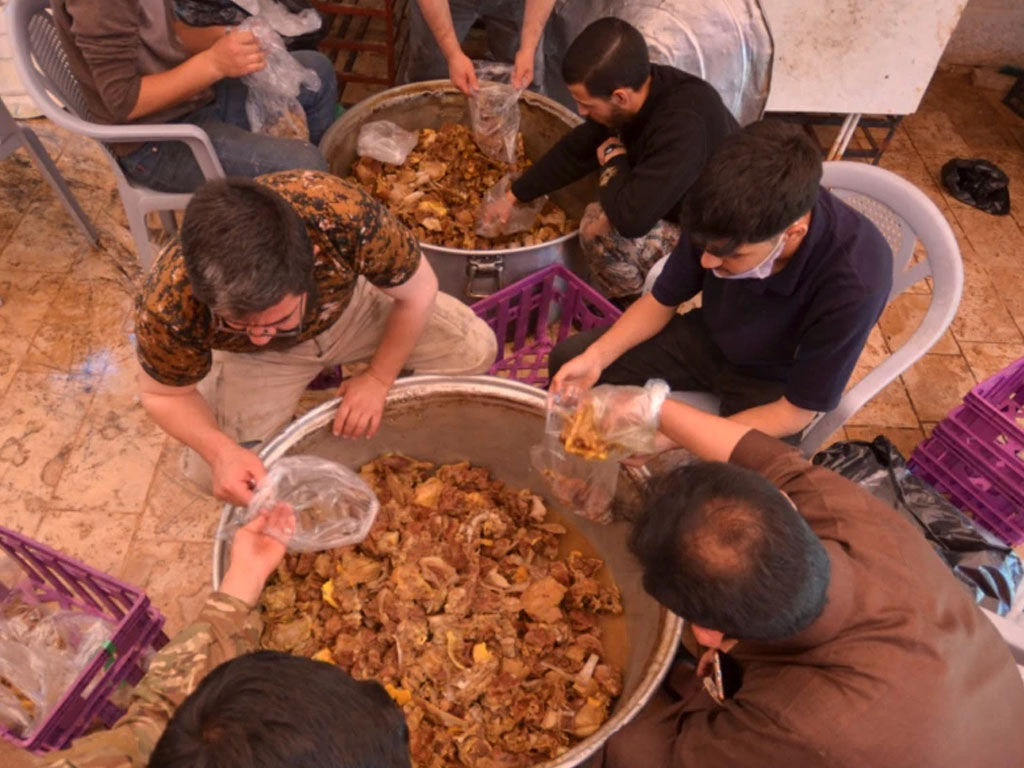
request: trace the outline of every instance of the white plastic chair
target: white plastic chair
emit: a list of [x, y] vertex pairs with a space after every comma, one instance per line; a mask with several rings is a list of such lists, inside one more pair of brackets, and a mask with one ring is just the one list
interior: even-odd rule
[[[959, 305], [963, 284], [963, 269], [960, 252], [954, 233], [938, 208], [920, 189], [896, 174], [869, 164], [849, 161], [824, 162], [823, 185], [871, 220], [886, 238], [893, 252], [894, 280], [888, 303], [912, 285], [929, 276], [933, 282], [930, 305], [918, 328], [900, 347], [844, 394], [836, 408], [819, 416], [805, 430], [798, 445], [807, 458], [817, 451], [822, 443], [873, 397], [918, 360], [939, 340], [952, 321]], [[709, 412], [719, 413], [719, 398], [709, 392], [673, 392], [672, 397]], [[916, 239], [920, 241], [926, 256], [918, 263], [912, 264]]]
[[166, 193], [157, 191], [127, 179], [107, 144], [178, 140], [184, 142], [191, 150], [206, 179], [224, 178], [224, 173], [206, 131], [192, 124], [148, 124], [106, 125], [92, 122], [79, 85], [72, 72], [50, 11], [49, 0], [11, 0], [6, 8], [14, 62], [26, 91], [42, 112], [54, 123], [74, 133], [97, 140], [103, 148], [115, 177], [125, 212], [143, 270], [147, 272], [155, 256], [146, 225], [146, 214], [158, 211], [163, 228], [173, 235], [177, 228], [172, 211], [184, 209], [191, 197], [191, 193]]

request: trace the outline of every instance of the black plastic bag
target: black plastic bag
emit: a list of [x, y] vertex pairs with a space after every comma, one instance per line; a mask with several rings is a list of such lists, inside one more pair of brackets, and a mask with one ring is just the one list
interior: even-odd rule
[[954, 158], [943, 165], [941, 175], [943, 186], [956, 199], [993, 215], [1008, 215], [1010, 211], [1010, 200], [1008, 188], [1009, 180], [1006, 174], [997, 166], [986, 160], [977, 158], [973, 159]]
[[1021, 561], [1011, 548], [977, 525], [924, 481], [909, 472], [899, 451], [885, 438], [880, 436], [870, 443], [858, 441], [836, 443], [812, 457], [813, 464], [832, 470], [856, 483], [900, 512], [917, 525], [959, 580], [971, 588], [978, 604], [1004, 616], [1011, 608], [1015, 592], [1024, 572]]

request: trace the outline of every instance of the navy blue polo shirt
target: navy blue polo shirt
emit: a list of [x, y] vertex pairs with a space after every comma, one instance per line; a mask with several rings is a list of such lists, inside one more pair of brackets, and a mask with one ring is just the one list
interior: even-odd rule
[[721, 279], [699, 265], [701, 254], [684, 232], [652, 289], [654, 298], [665, 306], [677, 306], [703, 290], [701, 314], [713, 342], [741, 374], [755, 378], [785, 383], [785, 398], [798, 407], [815, 411], [832, 410], [838, 403], [870, 331], [885, 306], [893, 282], [892, 250], [880, 232], [868, 219], [822, 187], [814, 207], [808, 232], [789, 262], [779, 272], [764, 279]]

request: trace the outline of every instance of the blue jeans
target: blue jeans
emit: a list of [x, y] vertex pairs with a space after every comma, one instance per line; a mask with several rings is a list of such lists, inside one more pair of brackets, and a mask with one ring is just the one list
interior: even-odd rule
[[[327, 170], [327, 163], [316, 146], [334, 119], [337, 96], [337, 83], [332, 62], [320, 53], [304, 50], [292, 52], [300, 64], [316, 71], [322, 83], [318, 91], [300, 89], [299, 100], [306, 114], [311, 142], [252, 133], [245, 110], [247, 87], [238, 79], [223, 79], [213, 86], [215, 98], [211, 103], [175, 121], [198, 125], [207, 132], [226, 175], [252, 177], [271, 172], [292, 169]], [[127, 177], [139, 183], [163, 192], [193, 192], [205, 179], [191, 151], [182, 142], [149, 142], [118, 160]]]

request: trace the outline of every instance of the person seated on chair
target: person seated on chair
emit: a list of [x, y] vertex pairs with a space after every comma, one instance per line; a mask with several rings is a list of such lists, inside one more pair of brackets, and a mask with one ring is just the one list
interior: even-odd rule
[[[316, 145], [335, 118], [337, 84], [332, 62], [316, 51], [297, 51], [292, 54], [301, 65], [316, 72], [321, 84], [316, 92], [302, 87], [298, 97], [308, 123], [309, 141], [252, 133], [246, 112], [247, 88], [239, 78], [264, 69], [266, 59], [252, 31], [238, 32], [223, 26], [192, 28], [174, 19], [171, 0], [53, 0], [54, 16], [72, 71], [80, 84], [91, 120], [106, 124], [195, 123], [208, 134], [226, 175], [251, 176], [275, 171], [299, 168], [326, 170], [326, 162]], [[173, 141], [109, 145], [127, 178], [163, 192], [191, 192], [205, 179], [187, 144]]]
[[599, 170], [598, 202], [588, 205], [580, 224], [580, 239], [594, 283], [608, 298], [629, 299], [641, 293], [646, 273], [654, 263], [671, 252], [679, 237], [678, 219], [681, 200], [716, 147], [739, 126], [714, 88], [705, 81], [670, 66], [651, 64], [645, 39], [637, 29], [619, 18], [606, 17], [589, 24], [569, 46], [562, 63], [562, 75], [585, 121], [563, 137], [516, 180], [505, 197], [493, 202], [484, 213], [486, 218], [506, 221], [517, 203], [527, 203]]
[[[110, 730], [93, 732], [74, 741], [69, 748], [41, 755], [18, 752], [5, 756], [5, 768], [193, 768], [197, 766], [244, 768], [291, 768], [314, 765], [335, 768], [409, 768], [408, 731], [401, 711], [377, 681], [356, 681], [335, 665], [274, 651], [258, 651], [262, 622], [256, 605], [266, 579], [282, 560], [286, 547], [264, 531], [269, 521], [264, 513], [237, 532], [231, 548], [231, 563], [218, 590], [209, 596], [198, 617], [153, 657], [146, 675], [132, 693], [126, 713]], [[274, 520], [275, 525], [287, 525], [289, 520]]]
[[663, 686], [639, 715], [613, 735], [588, 768], [632, 768], [636, 766], [723, 768], [755, 766], [930, 768], [1019, 766], [1024, 755], [1024, 685], [1006, 643], [917, 527], [871, 493], [829, 470], [811, 465], [794, 449], [751, 428], [667, 399], [659, 410], [649, 391], [639, 395], [611, 387], [603, 434], [637, 435], [640, 423], [659, 430], [701, 460], [654, 478], [629, 542], [641, 567], [644, 590], [686, 622], [683, 646]]
[[[691, 188], [682, 206], [682, 236], [649, 293], [644, 294], [609, 328], [571, 336], [551, 351], [552, 391], [584, 391], [595, 383], [642, 384], [652, 377], [666, 380], [674, 391], [706, 390], [721, 398], [721, 414], [775, 437], [797, 436], [818, 413], [835, 409], [871, 330], [887, 302], [893, 280], [893, 253], [883, 236], [866, 217], [820, 186], [822, 170], [821, 152], [800, 128], [779, 121], [752, 123], [726, 139]], [[701, 292], [702, 306], [679, 315], [677, 308]]]
[[[400, 84], [448, 77], [461, 92], [469, 96], [480, 89], [473, 63], [462, 49], [462, 42], [475, 22], [482, 19], [487, 25], [488, 45], [497, 60], [515, 64], [511, 82], [518, 88], [527, 89], [533, 81], [537, 49], [555, 0], [527, 0], [520, 2], [505, 0], [409, 0], [409, 46], [397, 79]], [[521, 27], [517, 43], [511, 29], [513, 25]]]
[[367, 193], [337, 177], [317, 171], [285, 171], [251, 180], [236, 178], [208, 182], [198, 189], [185, 211], [179, 246], [173, 243], [160, 253], [137, 301], [135, 327], [142, 405], [159, 426], [186, 445], [184, 473], [219, 498], [245, 505], [266, 471], [256, 454], [242, 446], [265, 440], [292, 418], [302, 392], [324, 367], [351, 363], [369, 363], [361, 372], [343, 381], [338, 394], [345, 396], [334, 421], [334, 432], [348, 438], [371, 437], [379, 426], [387, 392], [402, 370], [440, 374], [475, 374], [485, 372], [496, 358], [497, 344], [493, 331], [464, 304], [438, 291], [437, 279], [410, 232]]

